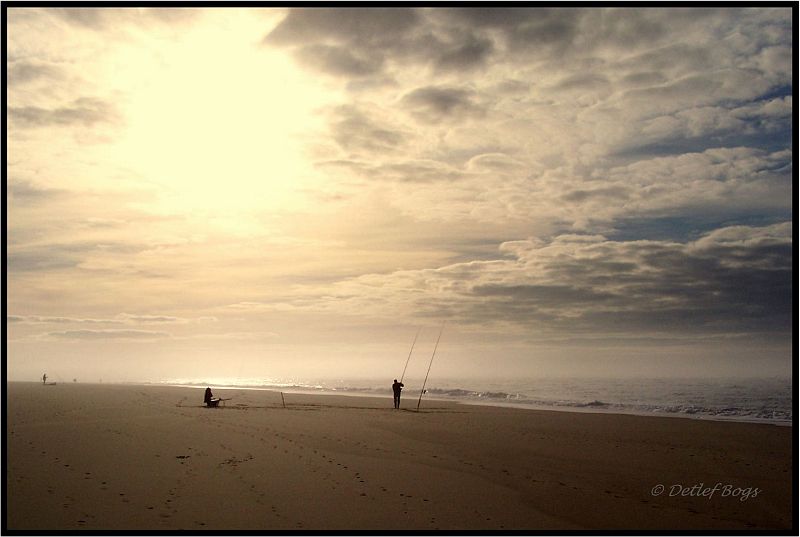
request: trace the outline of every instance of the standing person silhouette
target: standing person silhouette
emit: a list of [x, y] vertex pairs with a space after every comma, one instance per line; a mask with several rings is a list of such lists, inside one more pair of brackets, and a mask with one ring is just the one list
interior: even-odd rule
[[46, 373], [44, 374], [43, 374], [42, 378], [43, 384], [46, 384], [47, 377]]
[[400, 405], [400, 401], [401, 391], [404, 386], [404, 384], [394, 379], [394, 384], [393, 382], [392, 386], [394, 397], [394, 408], [399, 410]]

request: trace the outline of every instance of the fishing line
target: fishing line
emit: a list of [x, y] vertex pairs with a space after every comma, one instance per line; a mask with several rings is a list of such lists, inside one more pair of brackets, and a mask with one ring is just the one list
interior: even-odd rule
[[408, 356], [403, 372], [401, 376], [400, 383], [402, 383], [404, 378], [405, 373], [410, 360], [410, 358], [413, 352], [413, 349], [417, 340], [419, 334], [422, 328], [418, 328], [414, 339], [412, 343], [411, 349]]
[[441, 328], [440, 332], [435, 345], [426, 375], [423, 384], [418, 401], [417, 408], [418, 412], [420, 405], [422, 396], [425, 390], [425, 387], [427, 380], [432, 364], [444, 327], [444, 321]]

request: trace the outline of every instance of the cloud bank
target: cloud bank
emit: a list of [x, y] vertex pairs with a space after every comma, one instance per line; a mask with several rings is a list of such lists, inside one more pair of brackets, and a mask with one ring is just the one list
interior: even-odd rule
[[[544, 344], [563, 349], [577, 342], [623, 342], [633, 349], [623, 367], [650, 360], [659, 345], [684, 346], [697, 362], [730, 346], [761, 349], [751, 371], [785, 367], [793, 320], [793, 29], [791, 8], [718, 6], [702, 8], [384, 7], [343, 8], [123, 9], [62, 8], [9, 9], [8, 322], [20, 346], [70, 341], [71, 348], [113, 340], [120, 347], [158, 341], [166, 363], [179, 364], [187, 354], [252, 355], [253, 365], [278, 348], [295, 363], [333, 348], [353, 357], [378, 340], [392, 341], [411, 328], [446, 323], [506, 354], [533, 360]], [[466, 344], [458, 352], [477, 358], [479, 351]]]

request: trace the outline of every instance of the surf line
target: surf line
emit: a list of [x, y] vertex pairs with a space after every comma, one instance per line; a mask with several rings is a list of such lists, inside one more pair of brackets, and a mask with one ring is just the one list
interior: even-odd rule
[[400, 383], [402, 384], [406, 370], [410, 360], [410, 358], [413, 352], [414, 347], [421, 329], [422, 328], [418, 328], [414, 339], [412, 343], [411, 349], [407, 358], [403, 372], [401, 376]]
[[443, 330], [444, 326], [444, 322], [443, 322], [433, 351], [429, 365], [418, 400], [417, 409], [415, 410], [419, 411], [419, 409], [422, 397], [425, 391], [425, 387], [427, 380], [433, 361]]

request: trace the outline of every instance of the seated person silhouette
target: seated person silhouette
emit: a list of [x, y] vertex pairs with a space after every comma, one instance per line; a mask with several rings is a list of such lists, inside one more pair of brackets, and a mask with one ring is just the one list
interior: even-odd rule
[[220, 399], [213, 397], [212, 391], [208, 386], [205, 391], [204, 399], [204, 403], [209, 407], [217, 407], [219, 403]]

